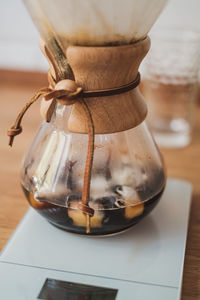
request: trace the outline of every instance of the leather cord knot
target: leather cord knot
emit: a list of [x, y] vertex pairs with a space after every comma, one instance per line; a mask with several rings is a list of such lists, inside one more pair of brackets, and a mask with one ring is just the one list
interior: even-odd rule
[[78, 207], [78, 209], [82, 211], [84, 213], [90, 215], [91, 218], [94, 214], [94, 209], [88, 206], [89, 205], [84, 205], [83, 203], [79, 203], [77, 207]]
[[[86, 201], [86, 204], [83, 203], [84, 202], [83, 195], [82, 198], [82, 203], [80, 203], [78, 204], [77, 208], [81, 211], [86, 215], [86, 233], [90, 233], [90, 226], [91, 228], [90, 220], [91, 222], [90, 218], [93, 217], [94, 213], [95, 212], [93, 208], [89, 207], [88, 203]], [[84, 196], [84, 192], [83, 190], [83, 194]]]
[[12, 126], [10, 129], [10, 131], [9, 129], [7, 133], [9, 137], [15, 136], [21, 133], [22, 131], [22, 127], [20, 126], [17, 128], [16, 128]]
[[76, 91], [72, 92], [68, 90], [64, 89], [59, 90], [55, 90], [51, 89], [44, 97], [46, 101], [53, 99], [53, 98], [58, 100], [56, 101], [59, 101], [59, 98], [64, 99], [65, 99], [64, 105], [71, 105], [77, 101], [71, 101], [78, 98], [79, 98], [82, 92], [82, 88], [80, 87], [78, 87]]
[[44, 97], [46, 101], [53, 99], [55, 99], [59, 102], [64, 105], [71, 105], [75, 103], [76, 101], [80, 101], [81, 99], [81, 95], [83, 91], [81, 87], [77, 86], [75, 82], [71, 80], [65, 80], [59, 81], [55, 86], [54, 88], [42, 88], [36, 92], [36, 94], [28, 101], [19, 114], [13, 126], [8, 130], [7, 134], [9, 137], [9, 145], [12, 146], [14, 139], [14, 137], [22, 132], [21, 122], [25, 113], [32, 104], [36, 101], [42, 96]]

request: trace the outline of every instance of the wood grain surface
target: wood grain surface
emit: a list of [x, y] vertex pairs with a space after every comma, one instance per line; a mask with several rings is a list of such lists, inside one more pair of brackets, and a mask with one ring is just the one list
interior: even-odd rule
[[[77, 84], [81, 86], [84, 90], [101, 90], [119, 87], [127, 84], [136, 79], [140, 63], [149, 50], [150, 44], [150, 40], [147, 36], [145, 39], [136, 43], [127, 45], [123, 45], [115, 47], [98, 47], [68, 46], [66, 53], [69, 63], [72, 68]], [[146, 103], [140, 93], [138, 93], [138, 87], [125, 93], [118, 94], [117, 97], [113, 96], [94, 97], [85, 99], [93, 119], [96, 133], [113, 133], [123, 131], [134, 127], [141, 123], [145, 118], [147, 113]], [[80, 102], [76, 102], [73, 106], [68, 122], [68, 127], [71, 132], [87, 133], [88, 129], [87, 120], [85, 117], [84, 109]], [[120, 69], [119, 67], [120, 60]]]
[[[22, 124], [24, 133], [16, 137], [13, 149], [8, 147], [8, 139], [6, 135], [7, 130], [12, 124], [17, 114], [26, 100], [30, 98], [36, 90], [43, 86], [47, 85], [46, 76], [43, 74], [16, 72], [0, 70], [0, 103], [1, 107], [0, 114], [0, 250], [4, 246], [27, 209], [28, 205], [22, 192], [19, 181], [20, 175], [20, 167], [23, 154], [29, 146], [32, 139], [41, 121], [39, 110], [39, 102], [33, 105], [26, 115]], [[193, 184], [193, 195], [186, 254], [184, 270], [182, 296], [182, 300], [195, 300], [200, 299], [200, 182], [200, 107], [198, 107], [192, 143], [188, 147], [178, 150], [162, 150], [168, 171], [168, 176], [176, 177], [188, 180]]]

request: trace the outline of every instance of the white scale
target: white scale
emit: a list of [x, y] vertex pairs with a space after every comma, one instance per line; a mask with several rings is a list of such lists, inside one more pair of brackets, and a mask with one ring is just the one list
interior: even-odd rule
[[52, 300], [159, 300], [176, 300], [180, 299], [185, 250], [192, 189], [190, 184], [182, 180], [169, 179], [162, 198], [157, 206], [150, 215], [130, 230], [120, 235], [103, 238], [96, 238], [74, 235], [58, 229], [50, 224], [32, 209], [29, 210], [7, 244], [0, 257], [0, 300], [35, 300], [39, 299]]

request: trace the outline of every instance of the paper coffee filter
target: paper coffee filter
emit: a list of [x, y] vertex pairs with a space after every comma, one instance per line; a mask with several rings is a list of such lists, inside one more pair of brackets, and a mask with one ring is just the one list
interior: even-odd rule
[[168, 0], [142, 0], [138, 1], [134, 0], [79, 0], [24, 0], [25, 3], [33, 19], [43, 38], [48, 39], [48, 35], [53, 34], [63, 49], [70, 45], [94, 45], [117, 44], [125, 44], [139, 40], [146, 36], [162, 10], [167, 1]]

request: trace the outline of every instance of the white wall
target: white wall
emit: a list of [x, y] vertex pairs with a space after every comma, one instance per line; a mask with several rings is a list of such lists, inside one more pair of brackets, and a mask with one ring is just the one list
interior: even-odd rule
[[[39, 36], [23, 4], [22, 0], [0, 0], [0, 10], [1, 14], [0, 21], [0, 68], [22, 69], [35, 70], [46, 70], [49, 66], [41, 53], [38, 44], [38, 38]], [[169, 3], [154, 26], [154, 28], [163, 27], [168, 27], [172, 28], [176, 27], [200, 31], [200, 0], [169, 0]]]
[[0, 68], [22, 69], [33, 70], [46, 70], [48, 67], [46, 60], [40, 50], [38, 45], [38, 41], [39, 35], [33, 24], [31, 19], [24, 5], [22, 0], [0, 0], [0, 64]]
[[200, 32], [200, 0], [169, 0], [169, 1], [153, 28], [163, 27], [184, 29], [198, 31]]

